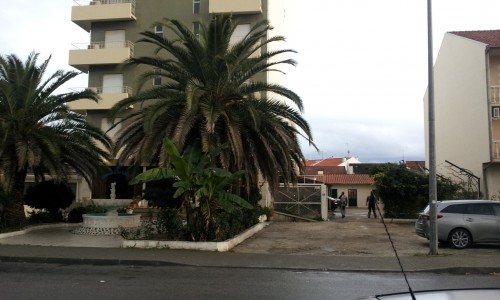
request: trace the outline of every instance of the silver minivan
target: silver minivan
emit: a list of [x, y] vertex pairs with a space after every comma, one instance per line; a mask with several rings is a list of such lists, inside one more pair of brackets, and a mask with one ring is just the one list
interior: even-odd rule
[[[442, 242], [446, 242], [452, 247], [458, 249], [462, 249], [478, 243], [500, 243], [500, 202], [489, 200], [450, 200], [446, 201], [438, 201], [436, 207], [437, 215], [438, 241]], [[415, 224], [415, 230], [418, 235], [429, 239], [429, 206], [427, 206], [419, 216]]]

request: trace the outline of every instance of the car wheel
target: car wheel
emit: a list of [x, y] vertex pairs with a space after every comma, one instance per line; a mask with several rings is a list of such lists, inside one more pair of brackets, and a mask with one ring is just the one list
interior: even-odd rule
[[452, 231], [449, 235], [448, 240], [448, 244], [452, 247], [456, 249], [462, 249], [466, 248], [470, 246], [472, 241], [472, 237], [470, 233], [465, 229], [461, 228], [457, 228]]

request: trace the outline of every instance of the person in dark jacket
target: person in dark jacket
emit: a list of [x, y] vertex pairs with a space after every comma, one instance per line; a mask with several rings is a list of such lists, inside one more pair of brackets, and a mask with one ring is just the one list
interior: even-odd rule
[[347, 198], [343, 191], [339, 198], [340, 211], [343, 219], [344, 218], [345, 218], [346, 209], [347, 203]]
[[366, 204], [368, 207], [368, 218], [372, 217], [371, 216], [371, 213], [373, 210], [374, 218], [377, 218], [375, 207], [376, 205], [376, 199], [373, 191], [373, 189], [368, 197], [367, 196]]

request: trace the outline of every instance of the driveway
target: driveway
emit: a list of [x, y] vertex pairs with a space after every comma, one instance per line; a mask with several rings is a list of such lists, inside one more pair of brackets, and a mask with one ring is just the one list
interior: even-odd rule
[[[348, 208], [346, 218], [342, 219], [338, 213], [331, 215], [331, 221], [319, 222], [274, 222], [236, 247], [231, 251], [242, 253], [260, 253], [334, 256], [332, 255], [367, 256], [393, 256], [394, 253], [383, 223], [378, 219], [366, 217], [367, 210], [360, 208]], [[413, 221], [405, 223], [387, 223], [387, 228], [398, 254], [404, 256], [427, 255], [429, 251], [429, 241], [416, 235]], [[476, 246], [463, 250], [456, 250], [440, 244], [438, 252], [444, 255], [496, 255], [500, 249], [500, 246]]]

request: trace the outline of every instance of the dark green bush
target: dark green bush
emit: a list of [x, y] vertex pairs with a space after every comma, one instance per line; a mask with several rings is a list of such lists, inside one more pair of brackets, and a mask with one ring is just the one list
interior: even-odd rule
[[55, 183], [53, 180], [42, 182], [28, 189], [24, 199], [26, 204], [37, 209], [46, 209], [51, 213], [54, 219], [62, 219], [59, 210], [66, 208], [74, 201], [75, 197], [70, 187], [64, 183]]
[[5, 208], [9, 200], [7, 194], [5, 194], [5, 193], [1, 187], [0, 188], [0, 228], [4, 228], [6, 227], [5, 218]]
[[85, 207], [81, 206], [77, 207], [76, 207], [70, 210], [67, 217], [67, 222], [72, 223], [78, 223], [83, 222], [83, 218], [82, 215], [86, 213]]
[[56, 222], [59, 220], [54, 218], [53, 214], [48, 211], [36, 211], [38, 212], [32, 211], [34, 212], [31, 212], [28, 219], [28, 223], [31, 224], [51, 223]]
[[83, 214], [98, 213], [105, 213], [107, 212], [107, 208], [101, 206], [93, 205], [85, 206], [80, 203], [76, 203], [70, 207], [69, 206], [69, 211], [67, 210], [66, 209], [67, 213], [66, 221], [70, 223], [78, 223], [83, 222]]
[[164, 180], [151, 181], [146, 184], [146, 188], [144, 194], [144, 198], [148, 200], [149, 207], [170, 208], [180, 208], [182, 202], [182, 198], [173, 198], [176, 189], [171, 185], [175, 182], [173, 179], [162, 179]]
[[204, 221], [204, 218], [200, 217], [200, 213], [199, 209], [196, 209], [187, 225], [187, 234], [189, 239], [195, 241], [223, 241], [232, 238], [245, 230], [258, 223], [258, 218], [261, 211], [257, 208], [250, 209], [240, 208], [236, 208], [231, 212], [227, 212], [219, 209], [213, 216], [213, 220], [209, 223], [208, 228]]
[[158, 212], [157, 219], [157, 224], [156, 222], [158, 236], [162, 239], [173, 240], [177, 240], [181, 239], [185, 237], [185, 230], [183, 224], [183, 222], [177, 209], [167, 207], [162, 209]]
[[[414, 172], [406, 168], [405, 164], [396, 164], [388, 163], [371, 168], [371, 174], [374, 178], [376, 189], [376, 195], [383, 201], [384, 207], [384, 216], [390, 218], [407, 218], [412, 219], [418, 217], [418, 213], [429, 203], [429, 177], [423, 174]], [[455, 199], [461, 189], [460, 185], [452, 182], [451, 180], [441, 178], [437, 180], [437, 196], [438, 200], [447, 199]]]

